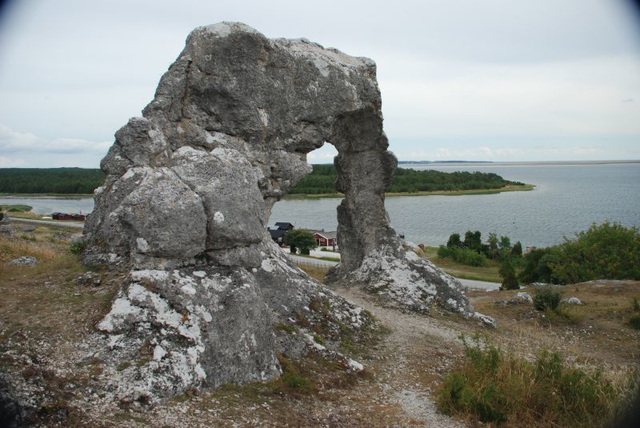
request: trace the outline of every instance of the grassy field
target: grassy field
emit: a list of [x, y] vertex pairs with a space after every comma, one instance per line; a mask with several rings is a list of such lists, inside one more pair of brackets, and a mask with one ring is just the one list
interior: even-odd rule
[[442, 258], [437, 255], [438, 247], [425, 247], [423, 254], [424, 257], [454, 277], [473, 280], [502, 283], [502, 279], [498, 272], [500, 265], [495, 261], [489, 259], [486, 267], [475, 267], [462, 264], [455, 261], [449, 258]]
[[[511, 303], [516, 291], [466, 292], [476, 310], [497, 319], [498, 328], [490, 330], [460, 316], [435, 309], [430, 318], [396, 312], [391, 308], [376, 308], [389, 317], [424, 324], [426, 331], [411, 337], [410, 345], [399, 347], [401, 335], [414, 330], [401, 327], [370, 343], [359, 359], [368, 369], [361, 375], [350, 373], [334, 362], [314, 354], [297, 362], [278, 356], [286, 374], [276, 381], [240, 386], [225, 386], [219, 390], [188, 393], [152, 408], [105, 403], [105, 413], [82, 402], [93, 393], [100, 394], [102, 362], [96, 358], [78, 361], [78, 350], [85, 339], [95, 331], [95, 325], [107, 312], [123, 278], [105, 271], [93, 271], [90, 284], [78, 280], [87, 270], [70, 250], [73, 236], [68, 229], [40, 226], [31, 232], [17, 231], [12, 238], [0, 237], [0, 372], [21, 376], [28, 387], [38, 391], [40, 409], [34, 422], [46, 426], [154, 426], [161, 415], [167, 426], [207, 425], [212, 426], [254, 425], [343, 426], [419, 426], [422, 422], [398, 404], [388, 384], [392, 379], [425, 392], [433, 401], [451, 374], [487, 382], [473, 406], [482, 408], [481, 416], [467, 407], [448, 409], [456, 421], [471, 426], [497, 426], [497, 422], [482, 423], [480, 418], [497, 414], [505, 427], [615, 426], [614, 417], [628, 396], [637, 392], [640, 331], [629, 322], [640, 313], [640, 281], [598, 281], [559, 287], [563, 298], [578, 297], [584, 304], [575, 307], [562, 303], [558, 311], [536, 311], [532, 305]], [[556, 390], [536, 385], [535, 362], [544, 352], [560, 354], [563, 364]], [[577, 420], [573, 408], [563, 405], [563, 394], [575, 391], [593, 392], [598, 414]], [[474, 361], [490, 359], [486, 377], [468, 373], [470, 363], [458, 338], [461, 334], [481, 341]], [[38, 258], [39, 264], [34, 268], [6, 265], [8, 261], [25, 254]], [[327, 269], [302, 266], [308, 274], [321, 281]], [[575, 388], [572, 376], [594, 388]], [[376, 298], [358, 303], [363, 308], [368, 303], [375, 309]], [[596, 384], [589, 380], [578, 373], [593, 374]], [[471, 275], [478, 275], [475, 268], [463, 268]], [[546, 392], [562, 397], [545, 400]], [[427, 258], [433, 256], [435, 249], [427, 249]], [[542, 402], [529, 399], [538, 393]], [[490, 353], [478, 358], [483, 349]], [[400, 351], [405, 359], [398, 363]]]

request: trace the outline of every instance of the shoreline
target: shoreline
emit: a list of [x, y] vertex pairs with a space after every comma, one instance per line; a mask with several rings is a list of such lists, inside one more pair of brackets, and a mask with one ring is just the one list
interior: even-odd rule
[[67, 199], [71, 200], [92, 198], [95, 195], [91, 194], [58, 194], [38, 193], [20, 194], [4, 193], [0, 193], [0, 198], [13, 199], [22, 199], [26, 198], [35, 199]]
[[[482, 189], [462, 190], [446, 191], [442, 190], [438, 191], [408, 192], [389, 192], [385, 193], [385, 197], [418, 196], [455, 196], [495, 194], [506, 192], [529, 191], [533, 190], [538, 186], [531, 184], [526, 184], [522, 186], [516, 185], [512, 185], [497, 189]], [[302, 200], [309, 199], [342, 198], [345, 196], [341, 193], [326, 193], [324, 194], [288, 194], [283, 196], [282, 200]]]
[[408, 165], [416, 165], [426, 167], [445, 167], [449, 166], [458, 167], [464, 166], [471, 167], [484, 167], [507, 166], [592, 166], [605, 165], [628, 164], [639, 164], [640, 160], [607, 160], [585, 161], [574, 161], [568, 160], [566, 161], [510, 161], [464, 162], [441, 162], [401, 161], [398, 167], [405, 167]]
[[[530, 191], [535, 189], [537, 185], [529, 184], [524, 184], [524, 186], [512, 185], [497, 189], [482, 189], [460, 190], [447, 191], [443, 190], [438, 191], [408, 192], [389, 192], [385, 193], [385, 197], [409, 196], [458, 196], [471, 195], [494, 194], [506, 192], [523, 191]], [[93, 194], [64, 195], [56, 194], [0, 194], [0, 198], [13, 199], [63, 199], [72, 200], [93, 198]], [[283, 200], [321, 199], [329, 198], [342, 198], [345, 196], [340, 193], [325, 193], [323, 194], [288, 194], [282, 197]]]

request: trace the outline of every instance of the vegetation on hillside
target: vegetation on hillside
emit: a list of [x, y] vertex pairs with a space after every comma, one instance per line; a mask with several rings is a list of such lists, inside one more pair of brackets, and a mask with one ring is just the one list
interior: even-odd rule
[[480, 231], [467, 231], [463, 241], [458, 233], [451, 234], [447, 244], [439, 246], [438, 253], [439, 258], [450, 258], [459, 263], [475, 267], [489, 266], [491, 260], [498, 264], [503, 288], [508, 289], [518, 288], [520, 284], [536, 283], [569, 284], [599, 279], [630, 280], [640, 280], [640, 232], [636, 227], [627, 228], [617, 223], [605, 222], [599, 225], [594, 224], [586, 231], [579, 232], [574, 239], [565, 238], [565, 242], [554, 246], [535, 249], [523, 256], [521, 242], [516, 242], [513, 246], [509, 237], [501, 236], [499, 239], [495, 233], [491, 233], [487, 242], [483, 243]]
[[583, 282], [598, 279], [627, 279], [640, 280], [640, 232], [636, 227], [627, 228], [617, 223], [604, 222], [600, 225], [594, 224], [586, 231], [579, 232], [574, 239], [565, 239], [564, 243], [550, 247], [537, 249], [526, 255], [523, 260], [523, 269], [519, 276], [519, 280], [523, 283], [543, 282], [557, 284], [567, 284]]
[[467, 231], [462, 241], [459, 233], [454, 233], [450, 236], [446, 245], [441, 245], [438, 250], [438, 256], [442, 258], [450, 258], [460, 263], [471, 266], [478, 267], [483, 267], [488, 265], [490, 260], [499, 265], [499, 274], [503, 279], [502, 284], [502, 288], [507, 289], [515, 289], [520, 288], [516, 276], [516, 267], [519, 266], [522, 255], [522, 245], [519, 241], [512, 245], [509, 237], [503, 236], [498, 237], [496, 233], [490, 233], [487, 243], [482, 243], [482, 235], [480, 231]]
[[612, 421], [628, 389], [604, 375], [603, 370], [589, 370], [569, 365], [558, 352], [540, 351], [533, 363], [506, 352], [490, 343], [483, 344], [477, 339], [472, 346], [465, 341], [465, 358], [458, 368], [447, 375], [438, 392], [437, 403], [440, 409], [449, 414], [474, 415], [482, 422], [495, 424], [510, 423], [514, 426], [593, 426]]
[[[509, 181], [494, 173], [472, 172], [444, 172], [432, 170], [424, 170], [420, 171], [411, 169], [397, 168], [394, 175], [392, 184], [388, 192], [393, 193], [408, 193], [442, 191], [479, 190], [490, 189], [499, 189], [509, 185], [525, 185], [522, 183]], [[313, 165], [313, 172], [299, 182], [289, 190], [289, 194], [335, 194], [334, 183], [337, 178], [337, 174], [334, 164]]]
[[43, 193], [66, 194], [91, 194], [97, 187], [101, 186], [104, 180], [104, 173], [99, 169], [69, 168], [0, 168], [0, 192], [4, 193], [19, 194], [38, 194]]

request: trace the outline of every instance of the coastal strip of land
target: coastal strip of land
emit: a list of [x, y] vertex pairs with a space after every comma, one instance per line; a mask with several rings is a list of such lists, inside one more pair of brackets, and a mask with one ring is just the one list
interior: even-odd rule
[[[475, 195], [496, 194], [505, 192], [526, 191], [534, 190], [536, 186], [532, 184], [525, 184], [521, 185], [508, 185], [504, 187], [495, 189], [480, 189], [458, 190], [444, 190], [428, 191], [406, 192], [386, 192], [384, 197], [411, 196], [452, 196]], [[284, 200], [312, 199], [335, 198], [342, 198], [345, 196], [341, 193], [322, 193], [320, 194], [288, 194], [283, 197]]]

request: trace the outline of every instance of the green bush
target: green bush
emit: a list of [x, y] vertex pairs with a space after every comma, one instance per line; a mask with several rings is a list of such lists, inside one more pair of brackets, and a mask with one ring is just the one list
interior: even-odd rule
[[519, 276], [522, 283], [542, 282], [561, 284], [568, 284], [600, 279], [629, 279], [640, 280], [640, 232], [636, 227], [626, 228], [617, 223], [606, 222], [600, 225], [593, 224], [588, 230], [578, 233], [573, 240], [565, 239], [565, 243], [551, 247], [535, 250], [525, 256], [523, 273]]
[[500, 288], [504, 290], [519, 289], [519, 285], [515, 269], [514, 264], [511, 258], [505, 257], [502, 261], [499, 269], [499, 273], [503, 279], [502, 283]]
[[77, 241], [79, 242], [74, 242], [70, 244], [69, 249], [69, 251], [73, 254], [79, 255], [83, 253], [86, 247], [86, 243], [82, 241]]
[[436, 400], [439, 409], [447, 414], [473, 415], [483, 422], [498, 424], [506, 422], [514, 426], [529, 426], [533, 424], [545, 426], [599, 426], [611, 421], [616, 412], [624, 403], [625, 388], [616, 388], [614, 383], [604, 377], [601, 370], [588, 371], [568, 366], [559, 353], [541, 352], [533, 363], [519, 359], [490, 344], [481, 345], [476, 337], [475, 345], [471, 346], [464, 341], [465, 359], [459, 367], [447, 375], [437, 391]]
[[483, 253], [479, 253], [473, 250], [459, 247], [449, 247], [441, 245], [438, 250], [438, 256], [442, 258], [451, 258], [456, 261], [465, 265], [478, 267], [487, 265], [487, 258]]
[[537, 310], [542, 311], [549, 309], [555, 311], [557, 310], [561, 300], [561, 294], [559, 290], [555, 287], [546, 286], [537, 288], [534, 294], [533, 300], [534, 306]]
[[628, 324], [629, 326], [637, 330], [640, 330], [640, 315], [634, 315], [629, 319]]
[[292, 253], [297, 248], [299, 248], [301, 253], [306, 255], [310, 254], [310, 250], [317, 247], [317, 243], [313, 234], [306, 230], [298, 229], [294, 229], [288, 231], [285, 235], [284, 239], [286, 244], [291, 246]]

